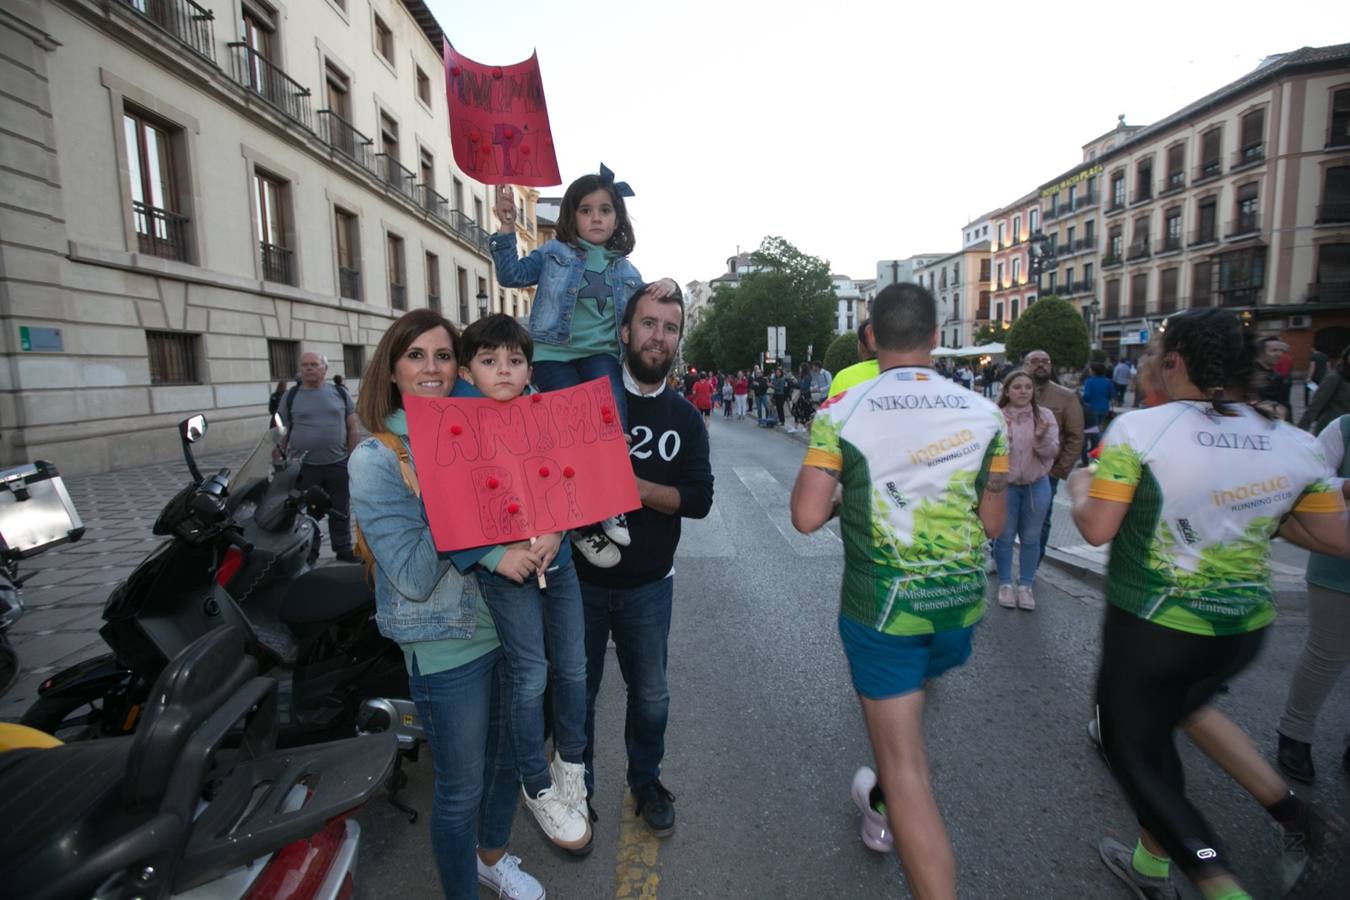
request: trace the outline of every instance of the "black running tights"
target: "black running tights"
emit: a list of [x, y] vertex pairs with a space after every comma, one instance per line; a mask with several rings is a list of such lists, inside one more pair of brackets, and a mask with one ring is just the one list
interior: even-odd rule
[[1224, 637], [1194, 635], [1152, 623], [1108, 604], [1104, 627], [1102, 659], [1097, 688], [1098, 714], [1103, 750], [1142, 827], [1161, 843], [1169, 855], [1192, 880], [1228, 869], [1208, 824], [1184, 794], [1184, 774], [1175, 743], [1175, 729], [1209, 702], [1225, 681], [1244, 669], [1256, 656], [1264, 640], [1264, 630]]

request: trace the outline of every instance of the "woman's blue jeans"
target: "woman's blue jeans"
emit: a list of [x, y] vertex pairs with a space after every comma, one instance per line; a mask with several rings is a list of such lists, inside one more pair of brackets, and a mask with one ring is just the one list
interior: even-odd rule
[[500, 639], [509, 676], [509, 702], [508, 731], [520, 779], [531, 798], [552, 783], [544, 740], [544, 695], [552, 667], [553, 684], [553, 744], [564, 762], [582, 763], [585, 749], [586, 683], [585, 628], [582, 599], [575, 569], [570, 562], [547, 573], [548, 590], [540, 591], [533, 578], [520, 585], [499, 576], [485, 576], [479, 580]]
[[420, 675], [414, 658], [409, 680], [411, 694], [424, 728], [433, 759], [435, 784], [431, 822], [432, 849], [446, 898], [476, 900], [478, 893], [476, 847], [495, 849], [507, 847], [518, 800], [516, 769], [507, 735], [507, 670], [501, 649], [495, 649], [473, 661], [456, 668], [428, 675]]
[[604, 377], [608, 379], [624, 433], [628, 431], [626, 392], [623, 383], [620, 360], [615, 355], [603, 354], [567, 361], [539, 361], [533, 365], [533, 376], [535, 387], [544, 392], [574, 387], [597, 378]]
[[1052, 498], [1048, 476], [1042, 476], [1038, 481], [1025, 485], [1010, 484], [1007, 488], [1007, 515], [1004, 530], [994, 542], [994, 556], [1000, 585], [1012, 584], [1012, 557], [1014, 540], [1020, 541], [1018, 584], [1024, 586], [1032, 586], [1040, 559], [1040, 545], [1042, 538], [1042, 529]]

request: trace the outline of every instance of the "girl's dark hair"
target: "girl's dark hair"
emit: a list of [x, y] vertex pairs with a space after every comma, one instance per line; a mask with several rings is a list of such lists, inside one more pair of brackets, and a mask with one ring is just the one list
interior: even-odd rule
[[356, 406], [357, 415], [364, 427], [372, 434], [386, 432], [385, 419], [396, 410], [402, 409], [401, 395], [396, 385], [390, 379], [396, 362], [419, 336], [438, 327], [444, 328], [449, 335], [456, 362], [460, 359], [459, 346], [459, 333], [454, 324], [439, 313], [429, 309], [417, 309], [404, 314], [389, 327], [381, 339], [365, 369]]
[[635, 245], [635, 237], [623, 198], [616, 191], [612, 181], [606, 181], [596, 174], [588, 174], [577, 179], [569, 185], [562, 200], [555, 229], [557, 240], [575, 246], [578, 238], [575, 227], [577, 211], [582, 199], [589, 194], [602, 189], [608, 193], [614, 205], [616, 217], [615, 230], [604, 246], [625, 256], [633, 252]]
[[1229, 414], [1228, 402], [1245, 402], [1254, 394], [1253, 381], [1257, 351], [1255, 339], [1235, 313], [1219, 308], [1195, 308], [1172, 315], [1167, 319], [1162, 338], [1162, 352], [1176, 352], [1185, 364], [1190, 382], [1208, 397], [1218, 413]]
[[1014, 379], [1021, 377], [1025, 377], [1030, 380], [1033, 387], [1030, 404], [1034, 422], [1038, 422], [1040, 418], [1040, 409], [1035, 393], [1036, 383], [1034, 378], [1026, 369], [1016, 368], [1009, 372], [1002, 380], [1002, 389], [997, 404], [1000, 409], [1004, 408], [1009, 404], [1010, 400], [1008, 388]]

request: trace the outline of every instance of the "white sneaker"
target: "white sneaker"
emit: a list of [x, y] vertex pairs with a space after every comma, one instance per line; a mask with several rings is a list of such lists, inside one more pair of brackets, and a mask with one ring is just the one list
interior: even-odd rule
[[539, 881], [520, 869], [520, 859], [507, 853], [493, 866], [487, 866], [479, 857], [477, 864], [479, 884], [495, 891], [498, 897], [510, 900], [544, 900], [546, 895], [543, 887]]
[[630, 546], [631, 538], [624, 513], [605, 519], [601, 524], [603, 532], [613, 543], [623, 547]]
[[584, 763], [566, 763], [555, 753], [550, 762], [549, 771], [555, 788], [563, 800], [583, 815], [589, 815], [586, 803], [585, 768]]
[[575, 810], [565, 799], [556, 785], [540, 791], [538, 797], [531, 799], [522, 787], [522, 794], [527, 808], [547, 837], [558, 846], [567, 850], [578, 850], [587, 845], [592, 837], [588, 816]]
[[864, 766], [857, 769], [851, 785], [851, 797], [863, 817], [860, 829], [860, 836], [865, 846], [876, 852], [887, 853], [893, 849], [893, 839], [885, 815], [872, 808], [870, 795], [877, 782], [877, 777], [870, 767]]
[[573, 545], [590, 564], [598, 568], [611, 568], [617, 565], [621, 559], [621, 553], [617, 546], [601, 531], [579, 532], [575, 530], [572, 534]]

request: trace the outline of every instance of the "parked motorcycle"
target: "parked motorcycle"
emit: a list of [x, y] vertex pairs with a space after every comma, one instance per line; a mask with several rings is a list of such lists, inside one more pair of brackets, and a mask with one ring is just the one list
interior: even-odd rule
[[322, 512], [328, 500], [320, 489], [297, 489], [301, 461], [278, 450], [284, 433], [275, 419], [233, 479], [228, 468], [204, 477], [195, 460], [192, 447], [207, 433], [206, 417], [198, 415], [180, 422], [179, 431], [191, 483], [166, 503], [154, 526], [154, 533], [169, 536], [108, 596], [100, 633], [113, 652], [75, 665], [45, 681], [22, 723], [68, 740], [126, 734], [135, 731], [156, 678], [170, 659], [202, 634], [227, 625], [239, 629], [264, 673], [276, 677], [281, 747], [306, 744], [365, 731], [392, 730], [408, 758], [414, 758], [424, 733], [410, 699], [403, 651], [379, 633], [374, 620], [374, 598], [359, 564], [309, 568], [319, 536], [312, 512]]
[[23, 615], [24, 608], [20, 592], [24, 579], [19, 576], [18, 565], [21, 560], [30, 558], [61, 544], [77, 541], [84, 534], [84, 528], [56, 467], [47, 461], [40, 461], [0, 471], [0, 696], [8, 691], [17, 680], [21, 669], [17, 656], [8, 639], [8, 630]]
[[15, 749], [0, 753], [0, 820], [6, 821], [6, 838], [0, 850], [0, 880], [7, 895], [29, 898], [248, 898], [254, 900], [333, 900], [351, 896], [361, 827], [349, 816], [376, 792], [395, 766], [397, 740], [392, 734], [370, 734], [298, 749], [277, 749], [278, 681], [257, 675], [258, 661], [245, 653], [245, 632], [232, 626], [210, 631], [189, 644], [164, 667], [144, 705], [136, 735], [39, 749]]

